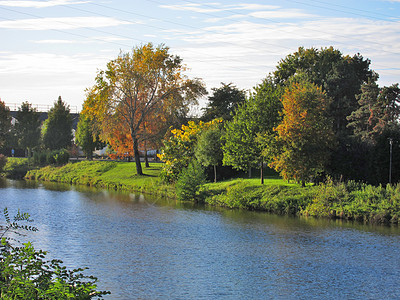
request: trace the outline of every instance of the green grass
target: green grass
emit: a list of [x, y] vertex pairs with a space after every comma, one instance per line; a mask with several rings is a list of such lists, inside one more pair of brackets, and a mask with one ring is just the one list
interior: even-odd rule
[[[346, 219], [374, 223], [396, 224], [400, 223], [400, 184], [385, 187], [369, 185], [352, 181], [335, 183], [329, 180], [325, 183], [317, 186], [309, 185], [303, 187], [298, 184], [286, 182], [274, 174], [267, 177], [261, 186], [259, 178], [244, 179], [238, 178], [215, 183], [207, 183], [200, 188], [200, 193], [204, 198], [204, 202], [209, 205], [243, 209], [264, 211], [279, 214]], [[75, 163], [70, 163], [62, 167], [48, 166], [38, 170], [32, 170], [27, 173], [26, 178], [30, 179], [88, 185], [96, 187], [147, 193], [175, 197], [175, 186], [163, 184], [159, 176], [163, 165], [159, 163], [152, 163], [149, 168], [142, 167], [145, 175], [137, 176], [134, 162], [84, 161]]]
[[149, 169], [142, 165], [144, 175], [140, 176], [136, 174], [136, 170], [135, 163], [131, 162], [90, 161], [81, 161], [83, 162], [70, 163], [61, 167], [47, 166], [38, 170], [34, 170], [30, 171], [26, 174], [26, 178], [29, 179], [68, 183], [120, 190], [125, 190], [155, 194], [173, 194], [173, 187], [169, 186], [163, 184], [158, 176], [161, 169], [162, 165], [158, 163], [151, 163]]
[[7, 162], [3, 170], [3, 171], [2, 175], [6, 177], [16, 179], [20, 179], [24, 177], [28, 170], [32, 169], [33, 168], [29, 166], [28, 158], [7, 157]]

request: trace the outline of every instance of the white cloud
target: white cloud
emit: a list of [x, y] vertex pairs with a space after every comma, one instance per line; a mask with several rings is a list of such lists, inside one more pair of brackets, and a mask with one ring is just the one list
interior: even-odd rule
[[387, 85], [399, 81], [400, 71], [400, 24], [389, 22], [350, 18], [308, 18], [299, 22], [272, 22], [244, 21], [220, 25], [209, 26], [197, 31], [183, 30], [175, 30], [169, 34], [183, 41], [187, 46], [180, 46], [177, 52], [191, 69], [192, 74], [205, 79], [208, 87], [215, 87], [222, 81], [235, 83], [241, 88], [249, 89], [257, 84], [270, 72], [274, 71], [278, 61], [287, 55], [296, 51], [300, 46], [317, 48], [333, 46], [345, 55], [353, 55], [359, 52], [364, 57], [372, 60], [371, 68], [376, 69], [381, 76], [380, 85]]
[[61, 55], [46, 53], [18, 53], [14, 54], [8, 54], [0, 55], [0, 74], [35, 74], [35, 76], [40, 76], [44, 74], [54, 73], [59, 74], [68, 72], [83, 73], [89, 73], [88, 69], [92, 69], [94, 70], [103, 63], [102, 58], [104, 57], [94, 55], [84, 54], [79, 54], [71, 56], [67, 55]]
[[94, 84], [94, 80], [98, 68], [103, 69], [106, 63], [116, 55], [115, 53], [101, 53], [69, 55], [59, 55], [48, 53], [5, 53], [0, 56], [0, 97], [7, 102], [17, 102], [26, 101], [43, 104], [51, 104], [60, 94], [68, 104], [80, 108], [85, 96], [85, 89]]
[[61, 5], [65, 5], [78, 4], [87, 3], [90, 1], [84, 1], [64, 0], [60, 0], [40, 1], [16, 1], [12, 0], [14, 1], [0, 1], [0, 6], [18, 7], [31, 8], [42, 8], [56, 6]]
[[256, 18], [265, 19], [263, 18], [270, 19], [279, 19], [279, 18], [283, 19], [304, 18], [309, 18], [313, 16], [312, 14], [305, 13], [304, 11], [296, 9], [280, 9], [278, 10], [260, 11], [254, 12], [249, 14], [249, 16]]
[[122, 38], [111, 36], [101, 36], [97, 37], [94, 37], [86, 38], [83, 40], [76, 40], [56, 39], [36, 40], [31, 42], [38, 44], [79, 44], [100, 43], [110, 43], [122, 41], [130, 41], [130, 39], [126, 38]]
[[11, 21], [0, 21], [0, 28], [14, 29], [31, 30], [53, 30], [51, 29], [60, 30], [72, 29], [85, 28], [94, 28], [115, 26], [127, 24], [132, 24], [131, 22], [123, 21], [112, 18], [106, 17], [62, 17], [58, 18], [49, 18], [27, 19], [23, 19]]
[[190, 11], [200, 13], [210, 13], [226, 11], [239, 10], [247, 10], [276, 9], [280, 7], [278, 6], [272, 5], [250, 4], [226, 5], [220, 5], [217, 3], [205, 3], [201, 4], [193, 3], [189, 3], [184, 5], [162, 5], [159, 7], [172, 10], [185, 11]]
[[36, 41], [32, 41], [35, 43], [38, 44], [70, 44], [77, 43], [77, 41], [71, 40], [40, 40]]

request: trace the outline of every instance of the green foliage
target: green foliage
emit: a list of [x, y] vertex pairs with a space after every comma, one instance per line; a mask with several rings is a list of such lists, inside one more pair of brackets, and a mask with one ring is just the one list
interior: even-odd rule
[[345, 183], [341, 182], [337, 183], [328, 180], [327, 184], [323, 184], [316, 187], [315, 195], [312, 201], [302, 213], [309, 216], [336, 218], [361, 221], [380, 224], [399, 223], [400, 209], [400, 185], [387, 185], [386, 187], [369, 185], [352, 181]]
[[236, 113], [231, 121], [226, 123], [225, 128], [226, 132], [225, 137], [225, 143], [223, 147], [224, 156], [223, 157], [223, 164], [232, 166], [235, 169], [247, 171], [249, 167], [258, 167], [262, 159], [262, 149], [257, 141], [257, 135], [267, 132], [272, 132], [280, 119], [279, 113], [282, 107], [279, 100], [281, 93], [281, 89], [273, 83], [272, 77], [268, 77], [260, 85], [255, 88], [255, 92], [236, 111]]
[[296, 185], [290, 184], [285, 184], [281, 179], [277, 180], [271, 180], [267, 179], [264, 185], [259, 185], [256, 181], [248, 179], [240, 179], [218, 184], [207, 185], [208, 195], [205, 202], [212, 205], [217, 205], [232, 208], [240, 208], [254, 210], [265, 211], [278, 214], [295, 215], [300, 215], [311, 201], [314, 191], [313, 187], [300, 188]]
[[146, 175], [137, 175], [133, 167], [135, 163], [129, 162], [95, 161], [80, 161], [82, 162], [70, 163], [60, 167], [52, 166], [47, 166], [36, 170], [32, 170], [27, 173], [25, 178], [34, 180], [58, 182], [72, 184], [92, 186], [100, 188], [105, 188], [162, 195], [167, 195], [174, 196], [173, 186], [164, 185], [159, 177], [163, 164], [159, 163], [150, 163], [150, 167], [146, 168]]
[[208, 99], [207, 105], [204, 109], [204, 113], [201, 119], [205, 121], [210, 121], [215, 119], [220, 118], [224, 120], [230, 120], [238, 106], [245, 101], [245, 92], [239, 89], [231, 83], [227, 84], [221, 82], [221, 87], [217, 88], [212, 88], [213, 93]]
[[71, 145], [72, 139], [72, 119], [70, 113], [69, 107], [63, 102], [60, 96], [48, 113], [48, 119], [44, 123], [42, 130], [43, 143], [45, 148], [52, 150], [66, 148]]
[[300, 73], [305, 73], [312, 82], [323, 89], [332, 100], [327, 110], [327, 115], [333, 118], [334, 123], [333, 128], [336, 133], [342, 134], [348, 131], [346, 127], [348, 122], [346, 118], [358, 107], [356, 96], [360, 93], [361, 85], [377, 75], [369, 68], [370, 60], [364, 58], [359, 54], [352, 56], [345, 56], [338, 50], [332, 47], [319, 49], [313, 48], [306, 49], [301, 46], [297, 52], [289, 55], [280, 61], [274, 74], [275, 81], [280, 84], [285, 84], [292, 77]]
[[47, 164], [47, 155], [48, 151], [37, 151], [33, 153], [33, 161], [36, 166], [43, 166]]
[[200, 188], [206, 181], [206, 176], [203, 168], [197, 160], [193, 160], [180, 174], [176, 183], [176, 193], [179, 200], [186, 201], [191, 201], [200, 202], [204, 201], [204, 196], [202, 192], [200, 192]]
[[160, 175], [163, 181], [171, 183], [176, 181], [181, 171], [188, 166], [195, 154], [195, 148], [199, 137], [202, 131], [206, 130], [217, 125], [222, 121], [217, 119], [206, 123], [201, 121], [197, 123], [193, 121], [189, 121], [187, 125], [182, 125], [180, 129], [171, 129], [167, 134], [163, 141], [163, 146], [161, 149], [161, 154], [157, 154], [160, 160], [166, 162]]
[[267, 179], [264, 185], [257, 184], [255, 180], [245, 179], [238, 179], [225, 182], [206, 184], [207, 194], [205, 202], [212, 205], [263, 211], [279, 214], [319, 217], [353, 220], [379, 224], [400, 224], [400, 184], [375, 187], [367, 184], [353, 181], [343, 182], [335, 182], [329, 179], [324, 183], [314, 186], [310, 185], [303, 187], [296, 184], [285, 184], [282, 180], [272, 181]]
[[312, 203], [305, 209], [307, 215], [313, 216], [324, 217], [336, 217], [336, 213], [341, 214], [343, 213], [343, 205], [349, 201], [349, 193], [345, 184], [341, 183], [334, 184], [334, 183], [329, 177], [327, 182], [318, 186], [315, 196]]
[[63, 165], [68, 163], [69, 161], [70, 156], [69, 152], [65, 149], [61, 149], [57, 150], [49, 151], [50, 150], [45, 151], [35, 152], [33, 156], [33, 160], [35, 165], [37, 166], [52, 165]]
[[0, 148], [3, 147], [8, 139], [11, 126], [11, 118], [10, 111], [8, 107], [6, 107], [4, 102], [0, 100]]
[[222, 162], [223, 155], [222, 148], [222, 138], [223, 134], [219, 126], [215, 126], [201, 133], [200, 137], [198, 139], [197, 145], [195, 151], [195, 155], [198, 161], [205, 167], [212, 166], [214, 167], [214, 183], [217, 180], [216, 167], [218, 165]]
[[59, 150], [55, 150], [47, 153], [47, 162], [48, 164], [63, 165], [68, 163], [69, 161], [70, 156], [68, 151], [65, 149], [61, 149]]
[[81, 114], [79, 120], [75, 136], [76, 140], [76, 144], [82, 148], [82, 150], [85, 154], [88, 159], [92, 159], [93, 152], [96, 148], [98, 144], [97, 140], [94, 136], [94, 134], [91, 120], [83, 114]]
[[281, 99], [283, 106], [283, 121], [274, 129], [277, 133], [276, 139], [279, 145], [277, 153], [272, 159], [269, 165], [279, 172], [284, 179], [305, 183], [310, 181], [324, 171], [329, 160], [329, 156], [335, 144], [334, 135], [331, 127], [332, 121], [324, 114], [328, 105], [328, 100], [324, 92], [313, 84], [300, 79], [300, 81], [291, 83], [286, 89]]
[[33, 222], [30, 218], [29, 214], [18, 211], [12, 222], [6, 207], [4, 213], [6, 225], [2, 230], [0, 249], [0, 299], [84, 299], [101, 298], [102, 296], [111, 293], [106, 291], [97, 291], [97, 277], [84, 275], [83, 272], [88, 268], [81, 268], [70, 270], [63, 266], [61, 260], [45, 260], [47, 252], [40, 250], [35, 250], [31, 243], [26, 243], [21, 247], [12, 246], [11, 239], [4, 237], [10, 230], [17, 234], [21, 235], [20, 230], [33, 231], [37, 231], [36, 227], [25, 225], [20, 225], [20, 222]]
[[7, 160], [5, 167], [3, 169], [4, 175], [8, 178], [20, 179], [24, 177], [27, 172], [31, 169], [29, 162], [27, 158], [22, 158], [8, 157]]
[[39, 145], [40, 141], [40, 137], [41, 133], [40, 128], [41, 123], [40, 119], [40, 115], [28, 102], [24, 102], [18, 110], [16, 116], [15, 133], [19, 148], [20, 147], [28, 150], [28, 158], [30, 155], [30, 151], [34, 148]]
[[369, 171], [367, 179], [369, 183], [376, 185], [381, 184], [385, 184], [389, 182], [390, 154], [390, 138], [392, 141], [392, 162], [391, 179], [392, 183], [400, 181], [400, 125], [393, 125], [382, 131], [382, 132], [376, 139], [375, 144], [371, 148], [371, 153], [369, 159]]
[[0, 154], [0, 173], [2, 172], [7, 162], [7, 157], [2, 154]]

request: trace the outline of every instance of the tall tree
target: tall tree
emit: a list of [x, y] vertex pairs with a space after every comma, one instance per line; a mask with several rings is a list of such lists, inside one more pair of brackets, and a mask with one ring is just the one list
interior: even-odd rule
[[280, 151], [272, 160], [269, 165], [279, 172], [287, 180], [293, 179], [303, 184], [311, 179], [309, 177], [315, 177], [320, 172], [324, 171], [329, 158], [330, 153], [334, 144], [334, 135], [331, 122], [325, 114], [328, 104], [328, 99], [324, 92], [314, 84], [303, 81], [301, 82], [293, 82], [290, 86], [286, 88], [281, 100], [283, 105], [283, 120], [275, 129], [278, 135], [277, 139], [280, 146]]
[[88, 117], [81, 113], [80, 116], [75, 135], [75, 140], [77, 145], [81, 147], [82, 151], [86, 154], [87, 159], [91, 160], [93, 156], [93, 151], [101, 146], [105, 146], [99, 141], [99, 137], [96, 133], [92, 121]]
[[5, 106], [5, 104], [0, 98], [0, 148], [4, 146], [7, 140], [11, 126], [11, 117], [9, 108]]
[[222, 149], [222, 133], [219, 123], [215, 125], [201, 133], [198, 139], [195, 151], [195, 155], [197, 159], [204, 167], [213, 166], [214, 172], [214, 182], [217, 182], [217, 165], [222, 163], [223, 154]]
[[[223, 147], [223, 164], [232, 166], [235, 169], [246, 171], [253, 167], [261, 167], [262, 171], [263, 162], [262, 148], [257, 139], [258, 134], [272, 133], [274, 128], [278, 123], [280, 119], [279, 113], [282, 107], [280, 100], [281, 88], [274, 83], [271, 77], [267, 77], [261, 84], [254, 88], [254, 91], [246, 101], [237, 109], [233, 119], [225, 124], [225, 143]], [[261, 171], [261, 183], [263, 181], [263, 176]]]
[[204, 111], [202, 118], [205, 121], [210, 121], [217, 118], [221, 118], [224, 120], [228, 120], [232, 119], [234, 113], [238, 106], [245, 101], [246, 96], [244, 91], [239, 89], [231, 83], [227, 84], [221, 82], [221, 87], [217, 88], [212, 88], [213, 94], [208, 97], [208, 101], [207, 106], [203, 109]]
[[40, 115], [32, 105], [25, 101], [18, 110], [16, 117], [15, 132], [19, 147], [26, 149], [26, 153], [29, 158], [31, 155], [31, 150], [36, 147], [40, 144], [40, 140], [41, 130], [40, 128], [41, 124]]
[[308, 76], [309, 80], [324, 90], [331, 101], [327, 108], [327, 114], [333, 118], [333, 128], [336, 134], [348, 134], [347, 118], [358, 106], [356, 95], [360, 94], [362, 84], [368, 82], [368, 78], [373, 78], [377, 75], [369, 68], [370, 64], [370, 60], [364, 58], [359, 54], [352, 56], [344, 56], [340, 51], [330, 47], [319, 50], [314, 48], [307, 49], [300, 47], [297, 52], [289, 55], [280, 61], [274, 74], [276, 82], [282, 84], [287, 83], [289, 79], [299, 73], [304, 73]]
[[196, 98], [206, 92], [199, 79], [189, 79], [182, 73], [187, 69], [183, 66], [181, 57], [169, 54], [169, 48], [162, 45], [155, 47], [150, 43], [133, 49], [132, 53], [122, 53], [115, 59], [108, 63], [106, 71], [100, 71], [96, 78], [96, 85], [88, 91], [88, 96], [84, 105], [84, 111], [99, 123], [105, 140], [111, 139], [110, 131], [121, 123], [127, 129], [131, 139], [136, 165], [137, 174], [143, 175], [139, 153], [139, 144], [144, 139], [145, 133], [144, 125], [149, 116], [176, 110], [196, 102]]
[[66, 148], [70, 146], [72, 141], [72, 118], [71, 118], [69, 106], [64, 103], [59, 95], [58, 99], [48, 113], [48, 117], [45, 121], [42, 128], [42, 135], [44, 147], [52, 150]]
[[358, 95], [359, 108], [352, 113], [348, 118], [349, 122], [348, 127], [352, 128], [355, 136], [360, 138], [364, 142], [375, 144], [380, 135], [391, 127], [399, 124], [400, 110], [400, 89], [397, 83], [389, 87], [379, 88], [375, 81], [370, 80], [368, 83], [363, 85], [360, 93], [362, 94]]

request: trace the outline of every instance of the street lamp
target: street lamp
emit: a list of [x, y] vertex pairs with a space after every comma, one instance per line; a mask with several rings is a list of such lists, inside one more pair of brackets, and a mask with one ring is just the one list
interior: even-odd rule
[[389, 184], [391, 184], [391, 180], [392, 166], [392, 152], [393, 138], [389, 138], [390, 150], [390, 157], [389, 172]]

